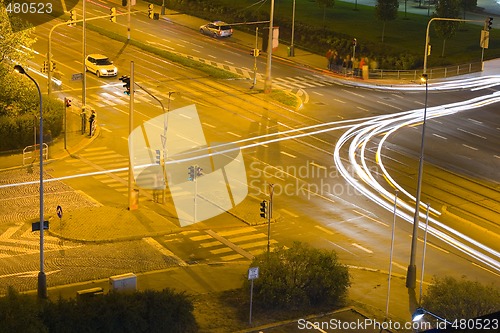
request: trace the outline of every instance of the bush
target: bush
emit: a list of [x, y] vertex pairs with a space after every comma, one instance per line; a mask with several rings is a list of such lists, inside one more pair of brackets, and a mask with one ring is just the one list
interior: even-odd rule
[[474, 281], [462, 280], [458, 280], [450, 276], [441, 277], [434, 277], [432, 283], [423, 298], [423, 307], [427, 310], [440, 316], [450, 321], [457, 319], [469, 319], [496, 312], [500, 310], [500, 289], [492, 285], [484, 285]]
[[[278, 248], [269, 254], [265, 253], [258, 256], [253, 260], [250, 267], [259, 267], [259, 278], [254, 281], [253, 293], [255, 306], [270, 309], [282, 308], [293, 309], [298, 309], [311, 306], [337, 306], [343, 303], [347, 294], [347, 290], [350, 285], [347, 267], [339, 263], [335, 252], [312, 248], [303, 243], [295, 242], [290, 249]], [[245, 278], [243, 290], [248, 292], [250, 282]]]
[[178, 293], [172, 290], [138, 292], [130, 294], [113, 293], [80, 300], [70, 299], [59, 299], [56, 303], [50, 300], [43, 303], [37, 303], [35, 296], [20, 295], [10, 288], [7, 296], [0, 299], [0, 333], [7, 332], [23, 332], [80, 333], [97, 333], [102, 332], [109, 333], [144, 332], [153, 333], [157, 332], [186, 333], [197, 332], [198, 328], [193, 313], [193, 303], [184, 293]]

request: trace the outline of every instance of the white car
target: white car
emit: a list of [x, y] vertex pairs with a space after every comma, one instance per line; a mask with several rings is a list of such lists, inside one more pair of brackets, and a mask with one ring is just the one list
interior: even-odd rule
[[106, 76], [116, 76], [118, 72], [117, 67], [113, 65], [113, 62], [109, 60], [109, 58], [101, 54], [91, 54], [86, 57], [85, 62], [85, 66], [86, 70], [96, 74], [97, 77]]
[[200, 32], [203, 34], [209, 35], [215, 38], [220, 37], [229, 37], [233, 34], [233, 30], [231, 26], [228, 24], [224, 22], [220, 21], [215, 21], [211, 23], [210, 23], [200, 26]]

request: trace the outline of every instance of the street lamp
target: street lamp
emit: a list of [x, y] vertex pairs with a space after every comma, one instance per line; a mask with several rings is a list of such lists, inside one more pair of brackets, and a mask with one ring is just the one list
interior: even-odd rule
[[40, 193], [40, 209], [39, 213], [40, 219], [40, 271], [38, 275], [38, 298], [47, 298], [47, 293], [46, 276], [44, 270], [44, 200], [43, 177], [43, 151], [42, 147], [43, 141], [43, 120], [42, 95], [38, 83], [27, 73], [23, 67], [19, 65], [15, 65], [14, 70], [19, 73], [25, 75], [32, 81], [33, 81], [37, 88], [39, 96], [39, 119], [40, 117], [39, 126], [39, 155], [40, 173], [39, 177], [40, 181], [39, 189]]
[[415, 209], [413, 227], [412, 239], [411, 248], [410, 261], [407, 272], [406, 287], [412, 289], [414, 289], [416, 285], [416, 266], [415, 262], [416, 260], [417, 240], [418, 234], [419, 214], [419, 210], [421, 193], [422, 175], [423, 171], [424, 151], [425, 138], [426, 118], [427, 111], [428, 89], [428, 76], [425, 72], [423, 75], [422, 73], [421, 81], [425, 83], [425, 99], [422, 129], [420, 151], [420, 156], [418, 172], [417, 188]]
[[291, 39], [290, 52], [289, 56], [293, 57], [294, 55], [294, 39], [295, 21], [295, 12], [296, 4], [295, 0], [293, 0], [292, 15], [292, 24]]
[[451, 325], [451, 322], [447, 321], [446, 319], [439, 316], [429, 311], [428, 311], [421, 307], [420, 307], [416, 309], [416, 310], [412, 315], [412, 322], [416, 322], [422, 319], [424, 315], [428, 314], [437, 319], [442, 321], [447, 325]]

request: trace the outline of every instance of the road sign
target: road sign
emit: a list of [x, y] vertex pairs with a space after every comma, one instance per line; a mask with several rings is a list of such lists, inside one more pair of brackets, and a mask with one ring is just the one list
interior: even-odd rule
[[248, 273], [248, 279], [251, 280], [257, 279], [259, 276], [259, 267], [250, 267]]
[[62, 218], [63, 214], [63, 211], [61, 206], [59, 204], [56, 209], [57, 215], [60, 218]]
[[[35, 231], [39, 231], [40, 229], [40, 222], [33, 222], [32, 225], [32, 232]], [[49, 221], [44, 221], [43, 225], [43, 229], [46, 230], [50, 229], [49, 228]]]
[[79, 81], [83, 80], [83, 73], [74, 73], [76, 74], [72, 74], [71, 82], [72, 81]]

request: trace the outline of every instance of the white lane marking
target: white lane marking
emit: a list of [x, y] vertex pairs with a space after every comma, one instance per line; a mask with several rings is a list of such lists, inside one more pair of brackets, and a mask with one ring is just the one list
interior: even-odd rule
[[324, 96], [324, 95], [318, 92], [314, 91], [311, 92], [313, 93], [320, 96]]
[[357, 108], [363, 111], [364, 111], [368, 112], [369, 110], [359, 106], [357, 106]]
[[436, 134], [432, 134], [435, 136], [442, 139], [447, 140], [447, 138], [443, 136]]
[[317, 226], [314, 227], [328, 234], [332, 235], [335, 234], [331, 231], [327, 229], [320, 226], [315, 225]]
[[471, 135], [484, 139], [488, 139], [485, 137], [480, 135], [466, 130], [461, 128], [457, 128], [458, 130]]
[[344, 104], [347, 102], [338, 99], [334, 99], [334, 101]]
[[470, 118], [467, 119], [477, 124], [483, 124], [483, 122]]
[[465, 147], [476, 151], [479, 149], [465, 144], [461, 144]]
[[316, 167], [322, 169], [326, 169], [324, 170], [328, 169], [324, 166], [318, 164], [314, 162], [310, 162], [309, 164]]
[[375, 222], [385, 226], [388, 227], [389, 225], [383, 222], [373, 218], [356, 210], [353, 209], [354, 212], [358, 214]]
[[217, 127], [213, 125], [205, 122], [203, 122], [203, 125], [213, 128]]
[[100, 129], [108, 132], [112, 132], [112, 131], [105, 127], [101, 126], [100, 125]]
[[395, 106], [381, 101], [377, 101], [377, 103], [393, 108], [399, 110], [403, 110], [400, 108]]
[[282, 151], [280, 153], [288, 156], [294, 158], [296, 158], [296, 156], [292, 154]]
[[366, 97], [362, 95], [348, 90], [344, 89], [341, 90], [343, 91], [350, 94], [354, 95], [358, 97], [364, 98]]
[[343, 250], [355, 256], [359, 256], [358, 255], [350, 251], [335, 243], [331, 241], [327, 241], [331, 244], [338, 247]]
[[242, 136], [237, 134], [236, 134], [232, 132], [226, 132], [229, 134], [239, 138]]
[[355, 243], [350, 244], [368, 253], [372, 253], [374, 252], [356, 243]]
[[280, 211], [283, 211], [281, 212], [288, 214], [286, 215], [291, 215], [289, 216], [296, 218], [300, 216], [298, 215], [297, 215], [289, 211], [284, 209], [280, 209]]
[[499, 158], [500, 160], [500, 156], [498, 155], [494, 155], [495, 158]]
[[471, 264], [488, 272], [495, 275], [500, 276], [500, 275], [493, 271], [483, 267], [473, 262], [471, 262]]

